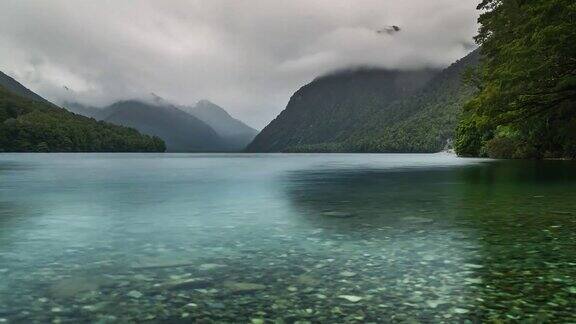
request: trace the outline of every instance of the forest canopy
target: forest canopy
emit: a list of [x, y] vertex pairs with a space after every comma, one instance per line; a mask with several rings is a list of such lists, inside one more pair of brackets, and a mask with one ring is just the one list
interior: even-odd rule
[[465, 105], [464, 114], [456, 133], [456, 152], [462, 156], [487, 156], [499, 158], [576, 158], [576, 3], [572, 0], [483, 0], [477, 7], [483, 11], [479, 19], [481, 26], [475, 40], [481, 46], [482, 58], [481, 66], [470, 78], [477, 86], [477, 92]]

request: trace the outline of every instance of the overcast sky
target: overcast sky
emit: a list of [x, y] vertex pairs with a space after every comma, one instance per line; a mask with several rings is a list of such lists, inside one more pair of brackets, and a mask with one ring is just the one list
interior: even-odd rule
[[[361, 65], [395, 68], [439, 67], [447, 65], [469, 52], [477, 26], [476, 0], [138, 0], [0, 0], [0, 69], [43, 96], [58, 103], [67, 100], [101, 106], [121, 99], [142, 98], [154, 93], [177, 104], [190, 105], [201, 99], [208, 99], [222, 106], [235, 116], [260, 129], [283, 109], [294, 91], [317, 76], [334, 70]], [[391, 25], [398, 25], [402, 30], [392, 34], [375, 32]]]

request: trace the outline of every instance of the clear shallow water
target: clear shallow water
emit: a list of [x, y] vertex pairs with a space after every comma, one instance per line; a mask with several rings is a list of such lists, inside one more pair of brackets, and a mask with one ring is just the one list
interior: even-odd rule
[[349, 155], [109, 154], [1, 154], [0, 159], [0, 322], [140, 322], [144, 321], [219, 322], [392, 322], [519, 321], [576, 322], [576, 163], [567, 161], [505, 162], [458, 159], [448, 155]]

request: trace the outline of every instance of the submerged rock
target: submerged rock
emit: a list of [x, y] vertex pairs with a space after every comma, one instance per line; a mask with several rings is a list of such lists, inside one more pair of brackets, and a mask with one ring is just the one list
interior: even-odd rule
[[418, 217], [408, 216], [410, 217], [405, 217], [401, 218], [402, 221], [407, 223], [416, 224], [427, 224], [432, 223], [435, 221], [432, 219], [422, 217]]
[[159, 286], [162, 289], [172, 290], [181, 289], [198, 289], [205, 288], [211, 286], [211, 282], [205, 279], [199, 278], [191, 278], [187, 279], [177, 279], [169, 281]]
[[209, 263], [207, 264], [203, 264], [199, 266], [199, 270], [203, 271], [207, 271], [220, 268], [226, 267], [226, 265], [216, 264]]
[[311, 285], [309, 286], [317, 285], [320, 281], [316, 278], [309, 275], [304, 274], [299, 276], [298, 275], [297, 281], [299, 284], [306, 285]]
[[266, 286], [261, 284], [242, 282], [227, 282], [223, 284], [225, 285], [224, 286], [233, 292], [237, 293], [258, 291], [266, 289]]
[[209, 308], [216, 309], [224, 309], [226, 307], [223, 303], [217, 302], [207, 302], [206, 304]]
[[443, 304], [446, 304], [446, 301], [440, 300], [430, 300], [426, 302], [426, 303], [429, 307], [434, 309]]
[[322, 212], [322, 216], [324, 216], [336, 218], [347, 218], [354, 217], [355, 215], [351, 213], [339, 211], [324, 211], [326, 212]]
[[358, 296], [348, 295], [339, 295], [338, 298], [344, 299], [351, 302], [355, 303], [360, 301], [364, 298]]
[[470, 284], [481, 284], [483, 282], [482, 278], [465, 278], [465, 281]]
[[357, 275], [357, 273], [348, 271], [342, 271], [344, 272], [339, 272], [340, 276], [347, 277], [353, 277]]
[[98, 290], [102, 286], [110, 283], [110, 281], [99, 278], [76, 277], [74, 278], [70, 278], [64, 279], [52, 285], [49, 289], [52, 296], [58, 298], [70, 298], [75, 296], [78, 294]]

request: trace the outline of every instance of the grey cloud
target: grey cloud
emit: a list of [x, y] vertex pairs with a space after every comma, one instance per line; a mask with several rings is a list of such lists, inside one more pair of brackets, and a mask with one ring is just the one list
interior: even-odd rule
[[[205, 97], [226, 108], [234, 115], [260, 128], [281, 111], [294, 91], [320, 74], [352, 66], [366, 65], [393, 68], [443, 67], [470, 51], [471, 38], [477, 30], [475, 0], [410, 0], [406, 1], [370, 0], [195, 0], [119, 0], [2, 0], [0, 7], [0, 70], [12, 75], [40, 94], [54, 101], [75, 100], [88, 104], [103, 105], [121, 99], [144, 97], [153, 92], [178, 104], [190, 104]], [[392, 25], [401, 26], [401, 32], [379, 35], [376, 31]]]

